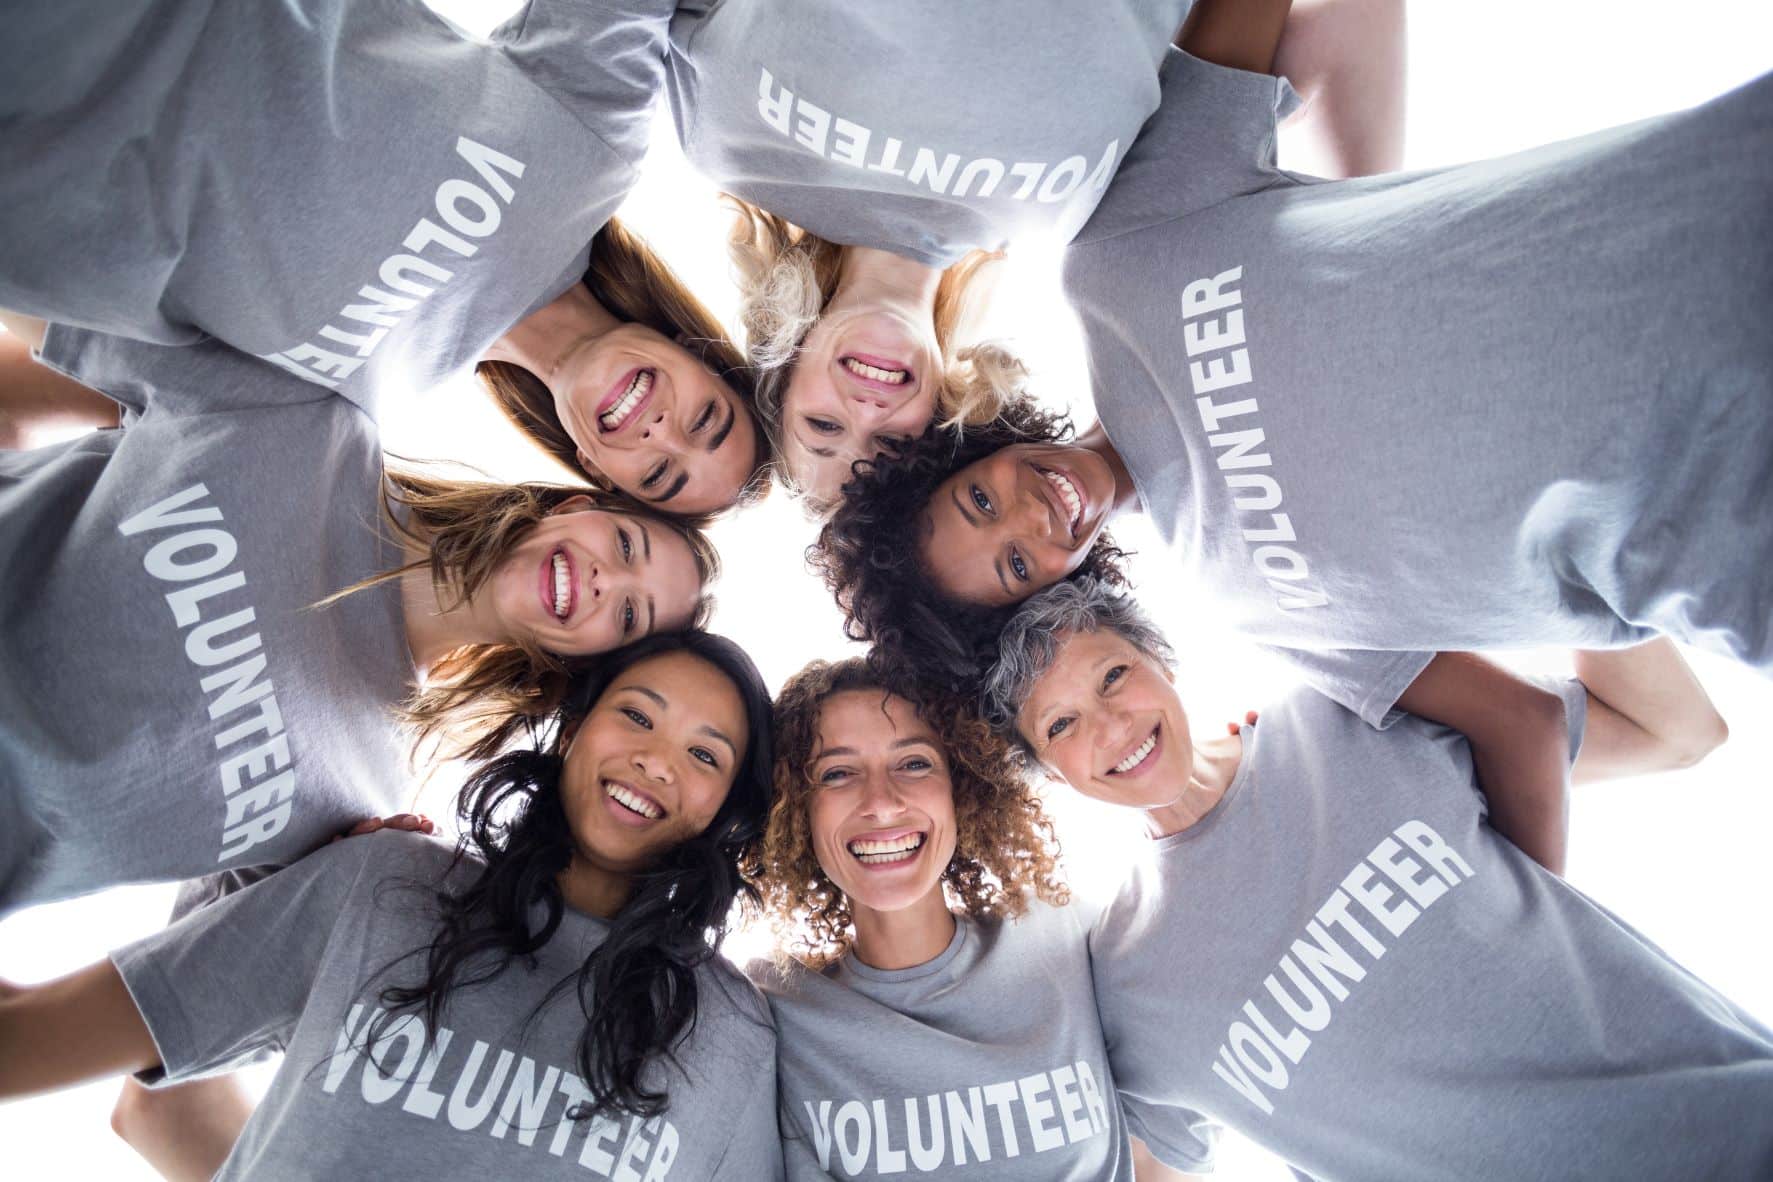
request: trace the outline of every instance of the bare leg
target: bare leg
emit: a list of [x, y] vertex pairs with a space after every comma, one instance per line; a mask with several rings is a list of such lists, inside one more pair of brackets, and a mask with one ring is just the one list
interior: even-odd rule
[[1281, 164], [1290, 170], [1336, 178], [1368, 175], [1401, 168], [1405, 144], [1405, 0], [1294, 0], [1276, 56], [1275, 73], [1286, 75], [1306, 101], [1306, 107], [1283, 126], [1280, 139]]
[[150, 1091], [132, 1079], [126, 1080], [112, 1115], [112, 1129], [169, 1182], [207, 1182], [219, 1171], [255, 1106], [235, 1076], [222, 1076]]
[[34, 360], [25, 340], [13, 335], [0, 335], [0, 449], [17, 450], [37, 446], [83, 430], [116, 426], [120, 420], [118, 403]]

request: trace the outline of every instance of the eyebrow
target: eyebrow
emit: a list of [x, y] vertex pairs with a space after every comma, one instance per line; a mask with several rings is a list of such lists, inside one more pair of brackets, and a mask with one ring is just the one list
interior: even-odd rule
[[706, 734], [722, 742], [728, 746], [736, 760], [738, 756], [738, 750], [735, 743], [722, 732], [713, 726], [704, 724], [698, 728], [698, 732]]
[[656, 628], [656, 602], [655, 597], [652, 593], [648, 593], [646, 602], [648, 614], [648, 622], [646, 631], [643, 635], [651, 634]]
[[736, 420], [736, 410], [729, 404], [726, 408], [728, 412], [725, 422], [722, 426], [711, 438], [709, 442], [705, 447], [705, 451], [712, 453], [718, 450], [728, 437]]
[[[921, 745], [934, 748], [940, 746], [933, 739], [921, 736], [911, 736], [889, 744], [888, 750], [897, 750], [908, 746]], [[821, 751], [815, 758], [815, 762], [832, 756], [853, 756], [859, 754], [858, 749], [851, 747], [832, 747]]]
[[629, 684], [617, 687], [617, 691], [629, 691], [636, 692], [650, 699], [662, 708], [669, 705], [666, 699], [656, 691], [650, 688], [636, 684]]
[[639, 533], [641, 534], [643, 542], [643, 554], [645, 559], [650, 563], [651, 557], [650, 535], [644, 524], [637, 519], [635, 523]]

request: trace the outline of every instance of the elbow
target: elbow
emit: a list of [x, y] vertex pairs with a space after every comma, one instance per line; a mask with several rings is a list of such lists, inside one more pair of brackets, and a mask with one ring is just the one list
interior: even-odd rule
[[1670, 745], [1668, 765], [1670, 769], [1684, 769], [1697, 765], [1729, 739], [1729, 728], [1723, 717], [1712, 710], [1707, 718], [1693, 726]]

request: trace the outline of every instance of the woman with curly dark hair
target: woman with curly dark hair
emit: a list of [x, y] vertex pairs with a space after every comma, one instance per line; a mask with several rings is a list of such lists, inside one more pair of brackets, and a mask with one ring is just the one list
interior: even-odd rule
[[964, 1164], [969, 1179], [1131, 1179], [1125, 1135], [1095, 1011], [1083, 930], [1058, 872], [1056, 841], [1040, 802], [1020, 776], [1010, 751], [970, 704], [917, 688], [865, 659], [813, 663], [792, 678], [776, 698], [774, 793], [763, 841], [746, 865], [788, 955], [751, 967], [777, 1019], [783, 1146], [790, 1179], [859, 1178], [916, 1170], [942, 1173]]
[[770, 1018], [754, 992], [715, 956], [733, 903], [744, 893], [738, 854], [761, 833], [771, 764], [767, 691], [749, 658], [728, 640], [693, 631], [652, 638], [615, 654], [580, 679], [549, 725], [547, 746], [510, 752], [481, 766], [457, 799], [464, 835], [455, 852], [410, 832], [343, 840], [89, 969], [39, 988], [0, 987], [0, 1094], [26, 1094], [109, 1073], [135, 1070], [156, 1083], [200, 1074], [279, 1045], [287, 1060], [219, 1177], [577, 1176], [766, 1179], [780, 1174]]
[[[1024, 394], [1007, 404], [996, 419], [958, 434], [933, 428], [892, 456], [857, 465], [839, 506], [807, 558], [838, 598], [849, 637], [874, 644], [876, 660], [903, 663], [913, 676], [955, 685], [975, 678], [994, 661], [996, 637], [1011, 605], [1058, 578], [1080, 573], [1121, 582], [1120, 553], [1102, 530], [1110, 509], [1132, 494], [1116, 455], [1098, 430], [1072, 443], [1073, 427], [1065, 414], [1044, 410]], [[969, 578], [952, 574], [980, 561], [978, 544], [938, 525], [959, 511], [978, 524], [1022, 527], [1028, 536], [1009, 539], [997, 561], [1009, 577], [998, 594], [974, 595]], [[1052, 488], [1060, 473], [1089, 473], [1093, 516], [1075, 529], [1059, 530]]]

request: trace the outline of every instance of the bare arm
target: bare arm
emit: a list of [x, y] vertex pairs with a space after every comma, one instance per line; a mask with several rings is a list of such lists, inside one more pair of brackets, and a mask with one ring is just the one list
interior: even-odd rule
[[32, 341], [25, 335], [0, 335], [0, 449], [16, 450], [40, 445], [45, 441], [40, 434], [47, 430], [74, 431], [116, 426], [120, 420], [118, 404], [108, 397], [36, 361], [31, 355]]
[[1687, 767], [1698, 762], [1728, 738], [1727, 726], [1671, 640], [1661, 638], [1629, 649], [1575, 652], [1575, 673], [1590, 692], [1590, 708], [1583, 746], [1572, 773], [1578, 783]]
[[1488, 800], [1491, 826], [1552, 872], [1563, 873], [1568, 840], [1567, 803], [1569, 777], [1568, 730], [1561, 698], [1472, 653], [1439, 653], [1398, 699], [1397, 707], [1461, 731], [1469, 741], [1480, 786]]
[[1273, 72], [1277, 49], [1287, 22], [1292, 0], [1198, 0], [1177, 35], [1176, 44], [1192, 55], [1205, 61], [1230, 68], [1265, 74]]
[[1159, 1161], [1151, 1152], [1146, 1143], [1136, 1137], [1130, 1137], [1134, 1182], [1199, 1182], [1203, 1175], [1184, 1173]]
[[133, 1079], [126, 1079], [112, 1114], [111, 1128], [168, 1182], [207, 1182], [220, 1171], [256, 1106], [237, 1075], [225, 1075], [150, 1090]]
[[9, 334], [21, 340], [31, 349], [40, 349], [44, 342], [47, 325], [42, 319], [0, 309], [0, 327], [4, 327]]
[[1282, 167], [1325, 177], [1355, 177], [1401, 168], [1405, 143], [1406, 24], [1404, 0], [1297, 0], [1288, 18], [1274, 62], [1274, 72], [1286, 76], [1305, 101], [1305, 107], [1284, 124], [1279, 142]]
[[113, 963], [106, 960], [42, 985], [0, 988], [0, 1098], [16, 1098], [55, 1090], [102, 1077], [139, 1071], [160, 1065], [160, 1056], [141, 1014]]

